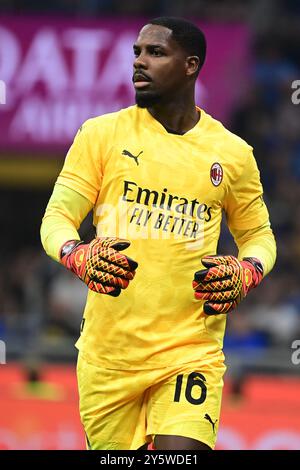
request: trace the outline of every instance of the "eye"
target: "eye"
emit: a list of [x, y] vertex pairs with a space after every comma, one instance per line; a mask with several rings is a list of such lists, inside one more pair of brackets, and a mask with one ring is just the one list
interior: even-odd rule
[[136, 48], [134, 48], [133, 51], [134, 56], [137, 57], [139, 56], [140, 52], [140, 50]]
[[161, 50], [159, 49], [154, 49], [151, 51], [152, 55], [153, 55], [157, 57], [162, 56], [163, 54]]

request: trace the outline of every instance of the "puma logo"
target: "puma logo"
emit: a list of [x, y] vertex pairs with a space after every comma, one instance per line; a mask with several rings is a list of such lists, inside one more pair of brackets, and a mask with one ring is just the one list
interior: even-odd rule
[[128, 150], [124, 149], [122, 152], [122, 155], [127, 156], [130, 158], [134, 159], [134, 161], [135, 161], [137, 165], [139, 165], [138, 158], [143, 152], [144, 151], [140, 151], [138, 155], [136, 156], [132, 154]]
[[213, 421], [210, 416], [206, 413], [204, 417], [206, 419], [212, 424], [213, 431], [215, 434], [215, 426], [218, 420], [217, 418], [213, 423]]

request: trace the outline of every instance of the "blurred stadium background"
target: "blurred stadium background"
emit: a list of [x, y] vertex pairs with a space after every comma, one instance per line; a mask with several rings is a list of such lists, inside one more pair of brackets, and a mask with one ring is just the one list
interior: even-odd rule
[[[261, 286], [249, 296], [236, 313], [229, 317], [225, 341], [228, 369], [225, 379], [225, 388], [218, 449], [300, 449], [300, 352], [300, 293], [300, 105], [292, 102], [292, 83], [300, 78], [300, 0], [206, 0], [126, 0], [57, 0], [47, 3], [31, 0], [0, 0], [0, 78], [6, 85], [6, 104], [0, 104], [0, 205], [1, 209], [0, 288], [0, 449], [81, 449], [84, 443], [78, 415], [78, 400], [75, 375], [76, 353], [73, 342], [77, 339], [86, 293], [85, 286], [44, 254], [39, 241], [39, 225], [55, 180], [76, 130], [86, 118], [126, 106], [133, 102], [131, 83], [131, 45], [140, 26], [149, 18], [166, 14], [190, 18], [202, 26], [208, 37], [208, 58], [197, 88], [198, 104], [217, 117], [254, 147], [265, 190], [265, 195], [278, 245], [277, 265]], [[236, 252], [228, 231], [224, 228], [219, 252]], [[91, 238], [93, 234], [89, 217], [82, 226], [82, 237]]]

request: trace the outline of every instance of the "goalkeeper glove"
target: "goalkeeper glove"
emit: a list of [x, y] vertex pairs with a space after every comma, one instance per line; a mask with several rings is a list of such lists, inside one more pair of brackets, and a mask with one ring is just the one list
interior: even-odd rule
[[196, 299], [205, 300], [204, 307], [204, 311], [207, 315], [211, 315], [229, 312], [236, 308], [239, 303], [247, 294], [251, 289], [255, 287], [261, 282], [263, 275], [263, 267], [260, 261], [255, 258], [245, 258], [240, 262], [235, 256], [224, 256], [212, 255], [202, 258], [202, 263], [207, 269], [200, 270], [195, 273], [193, 282], [194, 294]]
[[135, 275], [135, 270], [139, 264], [130, 258], [119, 252], [129, 247], [130, 241], [121, 239], [105, 237], [99, 237], [86, 244], [82, 241], [78, 240], [70, 240], [63, 245], [60, 252], [60, 258], [61, 262], [65, 267], [73, 272], [94, 291], [99, 293], [108, 294], [115, 297], [119, 295], [122, 289], [126, 288]]

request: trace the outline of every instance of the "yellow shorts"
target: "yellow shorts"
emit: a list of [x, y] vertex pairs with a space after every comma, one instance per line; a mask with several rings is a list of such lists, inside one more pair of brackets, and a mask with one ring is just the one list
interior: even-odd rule
[[132, 450], [140, 447], [147, 442], [153, 442], [155, 435], [173, 435], [186, 437], [198, 440], [214, 448], [218, 430], [223, 382], [223, 376], [226, 368], [223, 362], [218, 361], [205, 366], [196, 362], [158, 369], [129, 371], [123, 370], [106, 369], [88, 363], [80, 353], [78, 359], [77, 372], [80, 402], [80, 411], [81, 419], [86, 435], [88, 448], [100, 450]]

